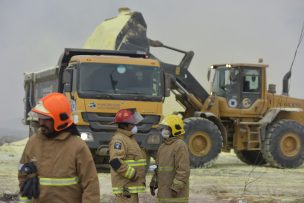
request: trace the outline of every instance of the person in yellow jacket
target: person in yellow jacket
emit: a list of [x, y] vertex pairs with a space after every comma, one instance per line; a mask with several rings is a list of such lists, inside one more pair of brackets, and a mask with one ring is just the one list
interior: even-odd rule
[[19, 202], [35, 202], [64, 203], [68, 202], [79, 203], [99, 203], [100, 199], [99, 182], [94, 162], [89, 149], [85, 142], [79, 137], [79, 133], [73, 123], [70, 104], [66, 96], [60, 93], [51, 93], [40, 99], [39, 103], [31, 110], [37, 115], [40, 127], [37, 133], [30, 137], [26, 145], [20, 161], [18, 175], [20, 190]]
[[157, 167], [150, 183], [150, 191], [153, 196], [155, 195], [155, 190], [158, 189], [157, 196], [157, 202], [166, 203], [166, 202], [171, 203], [175, 202], [180, 203], [188, 202], [189, 194], [189, 187], [190, 165], [189, 157], [188, 148], [186, 144], [180, 137], [185, 133], [184, 128], [184, 124], [181, 118], [177, 115], [169, 115], [164, 118], [160, 125], [162, 137], [164, 138], [162, 143], [158, 150], [157, 155], [156, 161]]
[[114, 119], [114, 123], [118, 124], [118, 129], [114, 134], [111, 141], [109, 146], [110, 158], [111, 171], [112, 191], [115, 196], [115, 202], [120, 203], [137, 203], [139, 200], [138, 193], [145, 193], [145, 176], [146, 156], [145, 154], [138, 144], [134, 136], [137, 132], [137, 124], [143, 120], [143, 117], [134, 109], [120, 109], [117, 113]]

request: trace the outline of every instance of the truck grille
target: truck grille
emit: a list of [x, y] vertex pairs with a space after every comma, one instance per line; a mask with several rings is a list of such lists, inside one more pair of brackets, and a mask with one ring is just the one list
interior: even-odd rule
[[[83, 112], [82, 114], [83, 120], [89, 123], [90, 123], [90, 127], [92, 131], [114, 131], [117, 129], [117, 125], [113, 124], [112, 123], [113, 120], [115, 116], [115, 114], [109, 113], [99, 113], [87, 112]], [[152, 126], [158, 124], [160, 120], [160, 116], [154, 115], [143, 115], [144, 119], [141, 123], [137, 125], [138, 127], [138, 131], [141, 132], [149, 132]]]

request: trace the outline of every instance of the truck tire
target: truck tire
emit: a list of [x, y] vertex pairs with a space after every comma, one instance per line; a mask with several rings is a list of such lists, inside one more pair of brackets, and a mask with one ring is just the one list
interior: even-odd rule
[[304, 127], [300, 124], [294, 121], [285, 119], [287, 120], [281, 120], [273, 124], [268, 127], [265, 139], [262, 146], [263, 146], [262, 151], [263, 155], [267, 162], [273, 166], [280, 168], [294, 168], [298, 167], [303, 164], [304, 160]]
[[261, 151], [259, 150], [252, 151], [244, 150], [235, 150], [235, 153], [238, 158], [243, 162], [249, 165], [263, 165], [267, 163], [263, 156]]
[[212, 122], [204, 118], [196, 117], [191, 117], [193, 118], [188, 118], [184, 120], [185, 126], [185, 141], [188, 145], [190, 162], [191, 167], [195, 168], [202, 167], [210, 167], [213, 163], [219, 154], [221, 150], [222, 146], [222, 137], [220, 132], [217, 126]]

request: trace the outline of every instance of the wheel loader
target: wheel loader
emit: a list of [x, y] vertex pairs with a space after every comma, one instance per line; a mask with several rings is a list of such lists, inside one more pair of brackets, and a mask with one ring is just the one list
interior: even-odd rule
[[[131, 11], [125, 8], [121, 14], [130, 17], [125, 23], [118, 26], [117, 18], [112, 18], [103, 23], [100, 30], [96, 29], [86, 43], [86, 48], [102, 49], [106, 47], [97, 43], [101, 32], [103, 41], [109, 37], [114, 44], [105, 48], [120, 50], [142, 50], [149, 51], [151, 47], [162, 47], [185, 54], [183, 58], [179, 64], [169, 64], [159, 60], [166, 79], [166, 89], [171, 90], [177, 100], [184, 108], [182, 115], [184, 120], [186, 133], [184, 139], [188, 143], [190, 160], [192, 167], [210, 167], [221, 151], [228, 152], [233, 149], [239, 159], [247, 164], [256, 165], [268, 164], [280, 168], [295, 168], [301, 166], [304, 160], [304, 100], [293, 98], [288, 95], [290, 72], [285, 75], [283, 82], [283, 91], [281, 95], [276, 94], [275, 84], [270, 84], [267, 88], [267, 77], [266, 72], [268, 65], [260, 63], [252, 64], [248, 63], [216, 64], [210, 67], [207, 77], [211, 84], [211, 91], [209, 92], [197, 81], [188, 69], [194, 55], [193, 51], [184, 51], [165, 45], [158, 41], [151, 40], [142, 32], [146, 25], [144, 19], [136, 20], [140, 13]], [[158, 59], [150, 51], [150, 58]]]

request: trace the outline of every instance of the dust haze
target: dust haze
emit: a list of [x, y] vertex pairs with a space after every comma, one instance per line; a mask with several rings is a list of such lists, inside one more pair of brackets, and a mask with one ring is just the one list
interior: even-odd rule
[[[277, 93], [281, 92], [282, 77], [289, 69], [297, 45], [302, 24], [304, 20], [304, 0], [270, 0], [266, 1], [258, 0], [254, 1], [244, 0], [220, 0], [216, 1], [210, 0], [199, 1], [191, 0], [186, 1], [176, 0], [169, 0], [165, 1], [157, 0], [152, 1], [132, 0], [116, 1], [108, 0], [74, 1], [70, 0], [62, 1], [58, 0], [48, 1], [31, 0], [23, 1], [10, 1], [0, 0], [0, 23], [1, 31], [0, 38], [1, 78], [0, 82], [1, 100], [0, 110], [1, 114], [0, 121], [0, 129], [23, 129], [24, 127], [21, 122], [23, 115], [23, 72], [36, 71], [56, 65], [60, 55], [65, 47], [76, 48], [81, 47], [97, 25], [107, 18], [116, 16], [119, 7], [128, 7], [132, 10], [142, 12], [148, 26], [148, 36], [152, 39], [157, 39], [168, 45], [185, 50], [193, 50], [195, 54], [190, 70], [206, 89], [210, 89], [206, 78], [207, 68], [212, 64], [237, 62], [256, 63], [259, 58], [264, 58], [264, 63], [269, 64], [268, 73], [268, 83], [277, 83]], [[294, 64], [290, 87], [290, 94], [295, 97], [304, 98], [303, 83], [302, 77], [304, 73], [304, 44], [299, 50]], [[180, 55], [173, 55], [166, 51], [158, 51], [156, 55], [164, 61], [176, 63], [181, 60]]]

